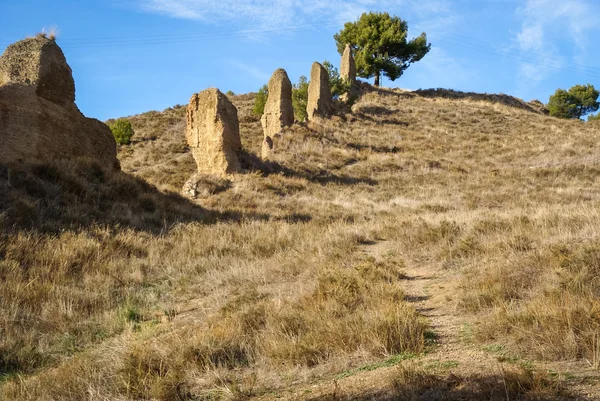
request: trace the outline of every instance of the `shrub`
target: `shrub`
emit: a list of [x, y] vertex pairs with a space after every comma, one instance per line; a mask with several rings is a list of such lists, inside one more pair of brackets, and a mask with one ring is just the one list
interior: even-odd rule
[[229, 96], [235, 96], [235, 93], [232, 91], [230, 90], [226, 92], [226, 95]]
[[292, 94], [292, 102], [294, 113], [296, 120], [300, 121], [304, 121], [307, 117], [307, 113], [308, 85], [308, 79], [304, 76], [300, 76], [298, 83], [293, 85]]
[[268, 98], [268, 85], [264, 84], [259, 90], [256, 96], [252, 112], [256, 115], [262, 115], [264, 112], [264, 108]]
[[126, 119], [119, 119], [110, 125], [110, 128], [117, 143], [117, 144], [124, 145], [130, 144], [131, 138], [134, 134], [134, 131], [130, 122]]
[[342, 95], [348, 92], [350, 88], [351, 84], [341, 77], [339, 72], [337, 68], [327, 60], [323, 62], [324, 68], [328, 71], [330, 88], [333, 99], [338, 99]]
[[[593, 115], [589, 115], [588, 118], [588, 122], [595, 121], [600, 121], [600, 112], [599, 114]], [[0, 83], [1, 85], [1, 81]]]

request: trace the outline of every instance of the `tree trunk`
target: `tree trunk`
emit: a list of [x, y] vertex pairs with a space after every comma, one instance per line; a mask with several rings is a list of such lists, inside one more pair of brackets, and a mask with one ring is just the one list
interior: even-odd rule
[[375, 74], [375, 78], [374, 85], [375, 87], [379, 87], [380, 85], [380, 71], [377, 71]]

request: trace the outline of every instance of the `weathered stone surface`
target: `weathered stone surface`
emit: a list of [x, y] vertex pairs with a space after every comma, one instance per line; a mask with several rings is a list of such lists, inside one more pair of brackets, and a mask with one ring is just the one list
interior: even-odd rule
[[261, 121], [265, 138], [271, 137], [280, 132], [286, 127], [291, 126], [294, 122], [294, 113], [292, 103], [292, 85], [285, 70], [281, 69], [277, 69], [273, 74], [268, 85], [268, 97]]
[[352, 83], [354, 83], [356, 79], [356, 66], [355, 62], [350, 45], [346, 45], [342, 58], [341, 63], [340, 73], [340, 77]]
[[356, 66], [355, 62], [350, 45], [346, 45], [342, 58], [341, 62], [340, 73], [340, 77], [346, 81], [350, 84], [348, 91], [340, 96], [340, 101], [346, 101], [357, 96], [356, 73]]
[[192, 96], [187, 109], [187, 117], [186, 138], [198, 168], [198, 173], [222, 176], [242, 171], [237, 154], [241, 149], [237, 109], [222, 92], [215, 88], [211, 88]]
[[261, 158], [264, 160], [268, 159], [272, 152], [274, 148], [274, 142], [272, 137], [270, 136], [265, 136], [263, 142], [262, 141], [261, 154]]
[[311, 69], [311, 74], [308, 91], [307, 110], [307, 117], [309, 121], [313, 120], [317, 117], [326, 117], [330, 115], [332, 108], [332, 97], [329, 82], [329, 78], [327, 70], [319, 63], [314, 62]]
[[52, 159], [68, 159], [85, 158], [97, 161], [106, 168], [118, 168], [119, 164], [116, 155], [116, 143], [108, 126], [98, 120], [87, 118], [80, 112], [74, 102], [75, 97], [73, 80], [70, 69], [61, 50], [55, 42], [44, 38], [34, 38], [12, 44], [0, 58], [0, 104], [0, 163], [29, 162], [39, 162]]
[[61, 49], [54, 41], [41, 37], [35, 37], [16, 42], [8, 47], [0, 59], [0, 80], [7, 82], [34, 86], [37, 95], [54, 103], [65, 105], [69, 105], [75, 102], [75, 85], [71, 70]]

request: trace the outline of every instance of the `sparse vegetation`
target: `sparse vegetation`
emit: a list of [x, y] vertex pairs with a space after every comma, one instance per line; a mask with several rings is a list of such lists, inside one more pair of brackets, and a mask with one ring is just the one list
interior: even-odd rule
[[50, 40], [52, 41], [56, 41], [58, 34], [58, 28], [54, 26], [49, 28], [44, 27], [40, 32], [35, 35], [38, 37], [45, 38]]
[[131, 124], [129, 120], [120, 118], [109, 125], [109, 126], [118, 145], [129, 145], [134, 134], [134, 131]]
[[[184, 139], [185, 107], [179, 106], [128, 117], [137, 134], [134, 145], [118, 148], [123, 173], [109, 173], [89, 163], [59, 163], [35, 166], [2, 166], [0, 179], [0, 398], [8, 400], [149, 399], [388, 399], [567, 399], [572, 395], [597, 399], [593, 364], [600, 365], [597, 283], [600, 247], [595, 234], [600, 223], [600, 171], [589, 163], [600, 134], [597, 126], [548, 117], [532, 105], [506, 97], [465, 94], [444, 90], [409, 92], [363, 87], [353, 113], [335, 117], [318, 127], [293, 126], [283, 136], [270, 164], [245, 159], [251, 171], [199, 201], [191, 202], [173, 194], [196, 169]], [[254, 113], [255, 95], [232, 96], [239, 110], [243, 148], [257, 154], [264, 134]], [[432, 276], [440, 278], [421, 295], [413, 291]]]

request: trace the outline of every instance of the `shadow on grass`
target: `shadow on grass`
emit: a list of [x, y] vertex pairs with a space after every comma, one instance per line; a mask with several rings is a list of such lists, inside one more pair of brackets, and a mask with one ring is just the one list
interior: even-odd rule
[[[66, 230], [76, 230], [87, 226], [96, 225], [125, 228], [157, 234], [167, 233], [177, 223], [198, 222], [208, 224], [224, 221], [238, 222], [248, 220], [271, 221], [271, 215], [257, 213], [221, 212], [208, 210], [175, 193], [164, 193], [142, 180], [124, 173], [106, 171], [94, 162], [79, 161], [77, 162], [57, 162], [38, 164], [0, 165], [0, 232], [34, 229], [39, 232], [56, 233]], [[306, 221], [306, 217], [290, 216], [289, 221]]]
[[362, 110], [355, 113], [355, 116], [360, 119], [370, 121], [375, 123], [379, 125], [398, 125], [408, 127], [409, 123], [395, 119], [391, 118], [380, 118], [376, 115], [374, 117], [366, 113], [362, 112], [363, 109], [359, 109]]
[[344, 175], [337, 175], [324, 170], [318, 172], [306, 171], [296, 171], [280, 164], [274, 161], [266, 161], [252, 153], [243, 151], [239, 156], [243, 168], [250, 171], [257, 171], [261, 173], [266, 177], [272, 174], [281, 174], [287, 177], [296, 177], [305, 179], [311, 182], [323, 185], [331, 184], [340, 185], [351, 185], [364, 184], [372, 186], [377, 185], [377, 181], [371, 178], [355, 177]]
[[567, 386], [548, 374], [535, 372], [524, 368], [518, 368], [502, 369], [502, 373], [494, 374], [482, 374], [467, 376], [458, 376], [451, 373], [444, 377], [427, 372], [422, 369], [404, 368], [399, 368], [390, 378], [387, 388], [347, 394], [336, 385], [334, 390], [328, 394], [308, 399], [310, 401], [340, 401], [344, 400], [365, 401], [476, 401], [484, 400], [489, 401], [510, 401], [572, 400], [587, 401], [592, 399], [573, 393]]
[[324, 140], [335, 145], [350, 148], [358, 151], [365, 150], [371, 151], [375, 153], [389, 153], [394, 154], [403, 152], [403, 148], [396, 146], [382, 146], [367, 144], [356, 142], [352, 142], [340, 141], [324, 129], [313, 123], [310, 127], [310, 130], [306, 135], [316, 138], [322, 141]]

